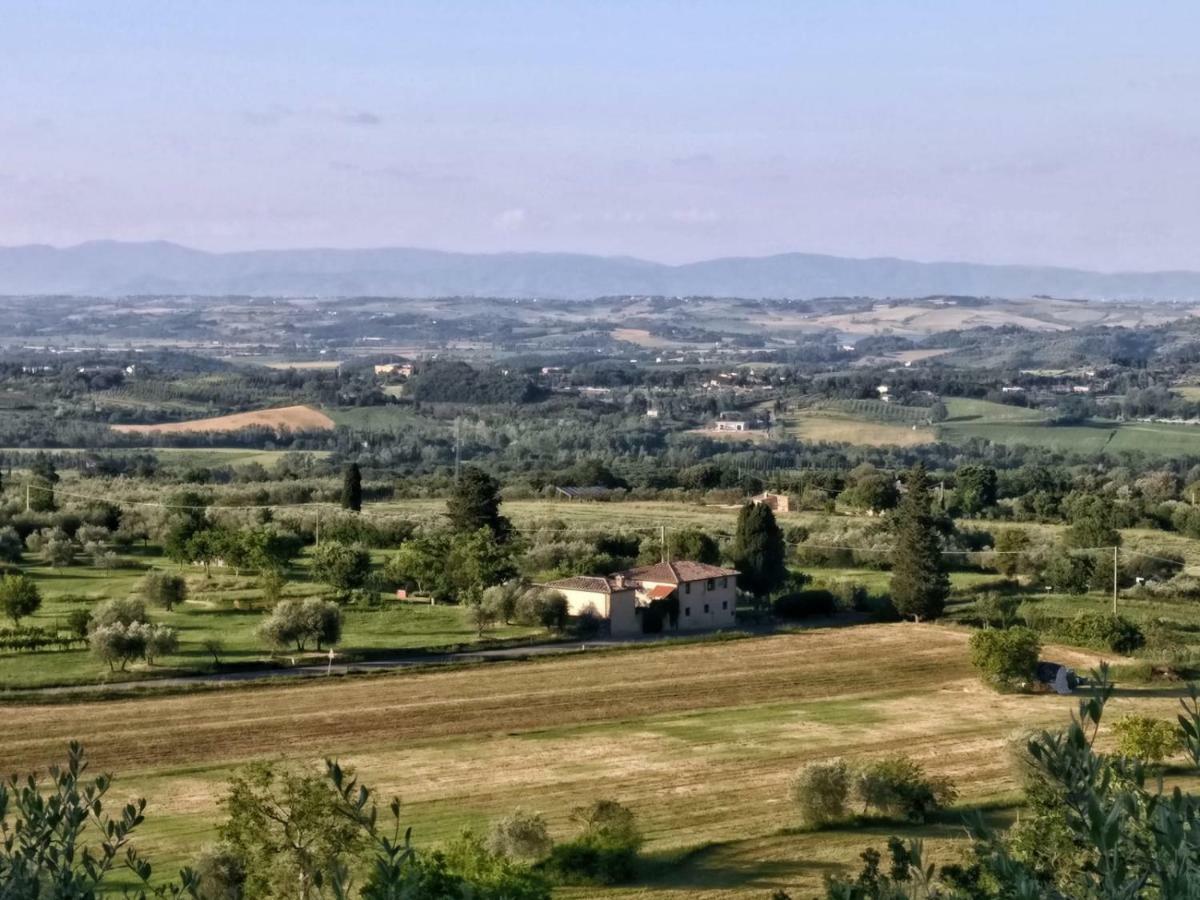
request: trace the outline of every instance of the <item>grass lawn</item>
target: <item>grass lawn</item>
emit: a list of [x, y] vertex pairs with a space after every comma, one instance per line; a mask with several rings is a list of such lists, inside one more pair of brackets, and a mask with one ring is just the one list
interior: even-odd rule
[[[284, 686], [266, 686], [78, 705], [0, 705], [7, 728], [0, 743], [0, 771], [20, 771], [58, 760], [70, 738], [84, 738], [98, 768], [117, 772], [116, 796], [146, 795], [151, 802], [141, 845], [167, 873], [213, 836], [222, 786], [236, 764], [282, 757], [315, 767], [326, 754], [336, 756], [387, 797], [398, 795], [418, 845], [428, 846], [522, 806], [545, 813], [557, 838], [569, 834], [571, 808], [599, 797], [617, 798], [637, 811], [652, 858], [684, 860], [650, 867], [648, 884], [631, 888], [563, 892], [573, 897], [762, 897], [781, 886], [796, 896], [813, 896], [827, 870], [856, 865], [861, 849], [907, 827], [786, 834], [797, 822], [785, 795], [788, 778], [805, 761], [841, 756], [855, 761], [891, 752], [910, 753], [932, 772], [956, 780], [964, 808], [1010, 798], [1016, 788], [1003, 746], [1015, 729], [1064, 723], [1075, 703], [1071, 697], [998, 695], [982, 687], [966, 661], [967, 632], [947, 626], [896, 624], [820, 630], [761, 638], [583, 654], [543, 660]], [[952, 815], [945, 826], [924, 828], [931, 863], [953, 859], [963, 832]], [[1168, 716], [1176, 700], [1170, 697], [1130, 695], [1115, 701], [1115, 715], [1134, 708]], [[1052, 656], [1085, 670], [1095, 661], [1088, 655], [1054, 647]]]

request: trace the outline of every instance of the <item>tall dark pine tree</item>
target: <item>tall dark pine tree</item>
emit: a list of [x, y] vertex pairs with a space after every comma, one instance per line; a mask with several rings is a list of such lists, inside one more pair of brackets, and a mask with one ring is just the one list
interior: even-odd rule
[[757, 603], [781, 586], [788, 576], [785, 561], [786, 547], [783, 535], [770, 508], [763, 503], [744, 505], [739, 513], [736, 532], [731, 554], [735, 565], [739, 571], [738, 582], [740, 587], [754, 596]]
[[341, 495], [341, 507], [356, 512], [360, 512], [362, 507], [362, 481], [360, 468], [357, 463], [351, 463], [344, 471]]
[[50, 455], [39, 452], [30, 466], [30, 481], [29, 504], [32, 511], [47, 512], [56, 510], [54, 486], [60, 479], [54, 462]]
[[501, 501], [498, 482], [488, 474], [472, 466], [463, 466], [447, 503], [447, 515], [454, 530], [460, 532], [473, 532], [485, 527], [489, 528], [497, 540], [505, 541], [511, 532], [511, 523], [499, 511]]
[[917, 620], [937, 618], [942, 614], [949, 591], [949, 580], [941, 551], [941, 542], [931, 508], [931, 491], [924, 465], [918, 464], [909, 471], [905, 482], [906, 490], [893, 519], [895, 542], [892, 559], [891, 597], [899, 615]]

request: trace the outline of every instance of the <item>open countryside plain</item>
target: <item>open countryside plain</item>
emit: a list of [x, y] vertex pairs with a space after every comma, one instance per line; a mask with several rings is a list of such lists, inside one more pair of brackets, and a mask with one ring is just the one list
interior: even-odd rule
[[[213, 837], [223, 783], [235, 766], [252, 760], [284, 758], [315, 765], [328, 754], [356, 767], [364, 781], [404, 800], [404, 818], [423, 847], [447, 838], [464, 826], [478, 827], [518, 806], [541, 810], [558, 836], [568, 834], [570, 808], [598, 797], [612, 797], [633, 806], [646, 832], [651, 861], [648, 882], [635, 888], [567, 892], [565, 896], [754, 897], [781, 886], [807, 897], [833, 867], [855, 864], [864, 844], [881, 842], [901, 826], [785, 834], [796, 822], [785, 792], [789, 775], [806, 760], [834, 756], [859, 759], [903, 750], [934, 772], [957, 780], [965, 808], [1007, 799], [1015, 788], [1003, 746], [1016, 729], [1065, 723], [1073, 698], [997, 695], [981, 685], [966, 660], [967, 631], [942, 626], [898, 624], [803, 632], [764, 638], [691, 644], [660, 649], [581, 653], [571, 657], [323, 683], [132, 699], [84, 705], [12, 705], [0, 708], [6, 724], [0, 770], [38, 769], [62, 757], [67, 740], [83, 735], [95, 766], [118, 774], [115, 797], [145, 795], [151, 803], [141, 843], [165, 873]], [[937, 858], [947, 858], [961, 830], [953, 814], [945, 824], [923, 829]], [[1088, 669], [1096, 656], [1050, 647], [1043, 656]], [[1173, 698], [1117, 702], [1117, 712], [1129, 704], [1169, 715]]]

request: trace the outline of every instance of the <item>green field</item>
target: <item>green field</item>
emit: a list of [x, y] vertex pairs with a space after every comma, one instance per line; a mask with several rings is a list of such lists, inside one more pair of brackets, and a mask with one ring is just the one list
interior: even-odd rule
[[1200, 455], [1200, 428], [1184, 425], [1096, 420], [1082, 425], [1056, 426], [1047, 424], [1039, 411], [973, 399], [949, 398], [946, 403], [950, 418], [938, 424], [938, 439], [952, 443], [962, 443], [973, 438], [1009, 445], [1024, 445], [1084, 453], [1135, 451], [1157, 456]]

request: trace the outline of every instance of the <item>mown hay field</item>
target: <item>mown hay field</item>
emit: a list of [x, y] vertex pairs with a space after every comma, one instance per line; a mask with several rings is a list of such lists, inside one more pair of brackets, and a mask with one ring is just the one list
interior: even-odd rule
[[806, 410], [783, 417], [787, 435], [808, 442], [826, 442], [845, 443], [867, 446], [915, 446], [932, 442], [937, 438], [932, 428], [871, 420], [836, 411], [816, 410]]
[[333, 430], [335, 422], [323, 412], [308, 406], [292, 406], [260, 410], [210, 418], [153, 425], [128, 424], [110, 426], [116, 431], [126, 433], [181, 433], [232, 432], [252, 427], [266, 427], [278, 430]]
[[[818, 630], [760, 638], [579, 654], [551, 659], [348, 680], [70, 705], [0, 706], [5, 725], [0, 741], [0, 771], [21, 771], [60, 759], [68, 739], [83, 738], [98, 768], [118, 773], [115, 796], [147, 795], [151, 805], [141, 845], [167, 871], [213, 837], [223, 785], [234, 766], [253, 760], [283, 758], [314, 766], [326, 755], [337, 756], [387, 796], [400, 795], [417, 842], [428, 847], [466, 826], [478, 827], [518, 806], [543, 811], [557, 837], [570, 834], [569, 810], [595, 798], [612, 797], [633, 806], [644, 828], [653, 863], [647, 884], [608, 891], [592, 889], [572, 896], [760, 897], [779, 886], [809, 897], [832, 866], [853, 865], [866, 842], [881, 843], [877, 830], [836, 829], [813, 834], [785, 835], [796, 823], [785, 793], [789, 777], [804, 761], [839, 756], [857, 760], [891, 752], [911, 753], [932, 772], [956, 779], [966, 807], [1012, 795], [1014, 785], [1004, 746], [1015, 729], [1065, 722], [1074, 702], [1070, 697], [997, 695], [982, 687], [966, 662], [967, 632], [949, 627], [901, 624]], [[962, 829], [949, 825], [926, 829], [934, 858], [946, 858]], [[1060, 648], [1049, 656], [1085, 669], [1094, 659]], [[1119, 700], [1168, 714], [1173, 699]]]

